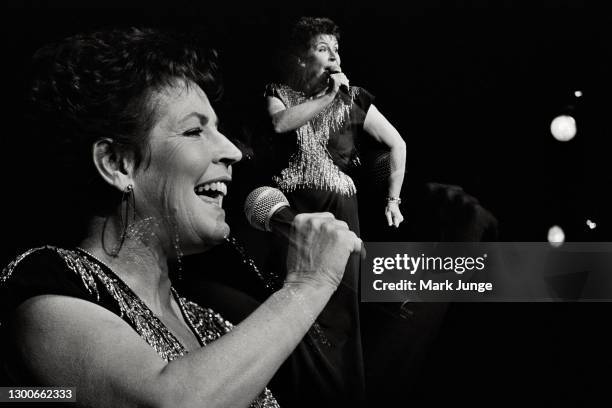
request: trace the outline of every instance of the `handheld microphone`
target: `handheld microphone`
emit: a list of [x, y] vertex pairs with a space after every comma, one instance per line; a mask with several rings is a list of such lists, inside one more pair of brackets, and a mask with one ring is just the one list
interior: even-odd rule
[[244, 213], [250, 225], [259, 230], [270, 232], [288, 239], [292, 221], [297, 214], [290, 206], [288, 201], [284, 194], [279, 190], [275, 188], [267, 186], [255, 188], [247, 197], [244, 206]]
[[[275, 188], [267, 186], [263, 186], [255, 189], [247, 196], [244, 207], [244, 213], [250, 225], [258, 230], [271, 232], [280, 237], [288, 240], [292, 223], [297, 213], [291, 208], [287, 199], [281, 191]], [[365, 248], [362, 243], [361, 252], [361, 257], [365, 260], [366, 252]]]
[[[349, 87], [345, 84], [341, 84], [339, 88], [339, 92], [342, 98], [348, 103], [350, 103], [351, 99], [349, 91]], [[337, 70], [328, 69], [327, 71], [330, 76], [333, 74], [341, 73], [343, 71]]]

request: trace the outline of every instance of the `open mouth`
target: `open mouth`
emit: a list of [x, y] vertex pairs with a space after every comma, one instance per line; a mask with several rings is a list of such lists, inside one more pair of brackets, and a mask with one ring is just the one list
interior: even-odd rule
[[228, 185], [227, 181], [213, 181], [215, 182], [210, 182], [199, 184], [194, 188], [195, 193], [205, 202], [221, 207], [222, 206], [223, 198], [227, 195]]

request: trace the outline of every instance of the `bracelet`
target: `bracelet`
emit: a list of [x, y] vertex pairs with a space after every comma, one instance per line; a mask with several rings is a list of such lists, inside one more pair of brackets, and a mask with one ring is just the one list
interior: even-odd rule
[[386, 199], [388, 204], [393, 202], [399, 204], [397, 205], [401, 204], [401, 198], [399, 197], [387, 197]]

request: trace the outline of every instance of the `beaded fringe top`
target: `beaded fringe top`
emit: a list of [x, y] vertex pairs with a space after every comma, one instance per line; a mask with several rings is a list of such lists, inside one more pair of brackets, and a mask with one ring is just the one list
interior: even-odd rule
[[[67, 250], [51, 246], [47, 246], [28, 250], [20, 255], [5, 268], [0, 275], [0, 285], [9, 280], [14, 270], [23, 259], [35, 252], [42, 249], [50, 249], [56, 252], [64, 261], [69, 269], [79, 276], [88, 292], [99, 302], [101, 289], [106, 291], [116, 302], [120, 310], [120, 317], [128, 321], [137, 332], [158, 354], [161, 358], [168, 362], [187, 354], [188, 352], [180, 342], [135, 293], [118, 277], [103, 264], [92, 256], [80, 250]], [[182, 297], [172, 288], [173, 295], [179, 306], [186, 321], [200, 342], [204, 346], [226, 334], [232, 329], [233, 325], [209, 308], [204, 308]], [[270, 391], [266, 387], [263, 392], [251, 403], [250, 408], [278, 408], [278, 404]]]
[[[336, 97], [333, 102], [320, 111], [314, 118], [296, 130], [297, 134], [297, 152], [291, 155], [289, 159], [288, 167], [282, 170], [279, 176], [275, 176], [273, 180], [280, 189], [285, 192], [290, 192], [300, 188], [313, 188], [333, 191], [342, 195], [350, 196], [356, 194], [356, 188], [352, 179], [335, 165], [327, 148], [330, 133], [340, 130], [349, 118], [354, 98], [358, 95], [360, 87], [349, 87], [350, 103], [345, 102], [344, 98]], [[308, 100], [304, 93], [296, 91], [285, 85], [273, 85], [287, 108], [301, 104]]]

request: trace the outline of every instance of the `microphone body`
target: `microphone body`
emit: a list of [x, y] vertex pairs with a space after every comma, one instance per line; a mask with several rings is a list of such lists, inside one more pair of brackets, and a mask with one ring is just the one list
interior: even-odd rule
[[276, 235], [285, 239], [288, 239], [291, 228], [291, 225], [294, 219], [297, 214], [291, 207], [287, 206], [283, 206], [274, 212], [271, 216], [268, 223], [269, 225], [270, 231]]

